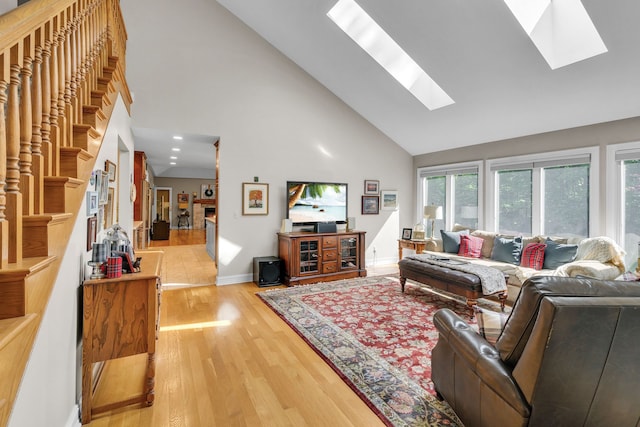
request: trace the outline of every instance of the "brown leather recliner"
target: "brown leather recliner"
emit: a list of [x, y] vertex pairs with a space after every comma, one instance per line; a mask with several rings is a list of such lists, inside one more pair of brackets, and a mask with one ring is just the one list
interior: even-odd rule
[[450, 310], [442, 309], [435, 313], [434, 322], [439, 332], [439, 340], [432, 353], [432, 380], [439, 395], [449, 403], [466, 427], [494, 426], [640, 426], [640, 286], [639, 282], [603, 281], [588, 278], [534, 277], [524, 283], [503, 330], [495, 346], [491, 345], [463, 320]]

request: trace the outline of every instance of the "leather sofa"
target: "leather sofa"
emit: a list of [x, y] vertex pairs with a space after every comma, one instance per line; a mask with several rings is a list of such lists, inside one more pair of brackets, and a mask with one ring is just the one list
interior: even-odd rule
[[442, 309], [434, 314], [434, 323], [439, 333], [438, 341], [432, 353], [432, 379], [439, 397], [447, 401], [466, 427], [485, 426], [638, 426], [640, 421], [640, 343], [640, 286], [639, 282], [603, 281], [581, 277], [575, 278], [543, 276], [528, 279], [524, 284], [501, 334], [493, 347], [469, 325], [449, 309]]

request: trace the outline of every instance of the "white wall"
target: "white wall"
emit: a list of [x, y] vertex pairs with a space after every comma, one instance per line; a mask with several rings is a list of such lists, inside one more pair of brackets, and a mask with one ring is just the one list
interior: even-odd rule
[[[45, 311], [25, 373], [20, 386], [8, 425], [14, 427], [66, 426], [79, 425], [77, 404], [80, 394], [82, 354], [81, 340], [82, 334], [81, 324], [82, 314], [80, 302], [82, 281], [90, 272], [87, 262], [90, 258], [90, 252], [86, 252], [87, 216], [84, 202], [77, 217], [70, 241], [63, 258], [58, 278]], [[120, 159], [128, 155], [127, 165], [133, 165], [133, 141], [130, 131], [130, 118], [122, 100], [118, 97], [102, 148], [97, 158], [95, 169], [103, 169], [106, 159], [116, 162], [118, 155], [118, 146], [127, 149], [128, 153], [120, 153]], [[121, 215], [132, 218], [133, 208], [131, 202], [120, 205]], [[130, 234], [132, 223], [129, 219], [127, 229], [122, 221], [124, 227]], [[124, 176], [129, 174], [123, 170]], [[97, 236], [101, 241], [103, 236]], [[126, 162], [122, 161], [119, 167]]]
[[[128, 30], [127, 78], [135, 98], [132, 114], [135, 126], [181, 132], [220, 136], [220, 165], [218, 217], [220, 237], [219, 248], [218, 284], [252, 281], [252, 257], [277, 254], [276, 234], [285, 215], [285, 185], [287, 180], [317, 180], [349, 183], [349, 215], [356, 217], [357, 228], [366, 231], [367, 263], [374, 263], [373, 248], [377, 248], [375, 263], [388, 263], [397, 261], [397, 241], [401, 228], [413, 226], [412, 193], [413, 177], [411, 156], [361, 117], [216, 2], [207, 0], [172, 1], [168, 0], [121, 0], [121, 6]], [[361, 199], [365, 179], [380, 179], [381, 189], [399, 190], [400, 209], [394, 212], [382, 211], [380, 215], [361, 215]], [[269, 185], [269, 214], [265, 216], [243, 216], [241, 201], [242, 182], [252, 182], [255, 175]]]

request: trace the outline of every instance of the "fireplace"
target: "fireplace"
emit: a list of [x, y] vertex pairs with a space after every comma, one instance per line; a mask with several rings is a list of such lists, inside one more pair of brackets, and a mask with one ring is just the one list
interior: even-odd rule
[[[215, 207], [205, 206], [204, 209], [204, 217], [207, 218], [211, 218], [215, 217]], [[206, 229], [207, 222], [205, 219], [205, 227]]]

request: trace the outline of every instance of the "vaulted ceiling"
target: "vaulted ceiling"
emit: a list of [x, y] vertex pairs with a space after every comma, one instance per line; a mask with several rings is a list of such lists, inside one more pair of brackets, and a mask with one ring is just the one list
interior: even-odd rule
[[[594, 57], [552, 70], [511, 12], [503, 0], [475, 1], [447, 0], [403, 0], [399, 2], [384, 0], [356, 0], [359, 5], [426, 71], [456, 103], [430, 111], [384, 70], [326, 15], [338, 0], [216, 0], [222, 5], [408, 152], [413, 155], [626, 118], [640, 116], [640, 0], [581, 0], [608, 51]], [[148, 129], [134, 129], [137, 146], [153, 151], [152, 141], [172, 135], [159, 135]], [[195, 140], [194, 144], [208, 144], [211, 137]], [[199, 166], [182, 162], [186, 169]], [[190, 143], [186, 138], [182, 143], [187, 148]]]
[[358, 4], [426, 71], [456, 103], [431, 112], [407, 91], [329, 19], [326, 14], [338, 0], [280, 0], [276, 1], [218, 0], [225, 7], [412, 155], [625, 118], [640, 116], [640, 3], [636, 0], [582, 0], [609, 52], [555, 70], [551, 69], [503, 1], [407, 0], [396, 2], [385, 0], [357, 0]]

